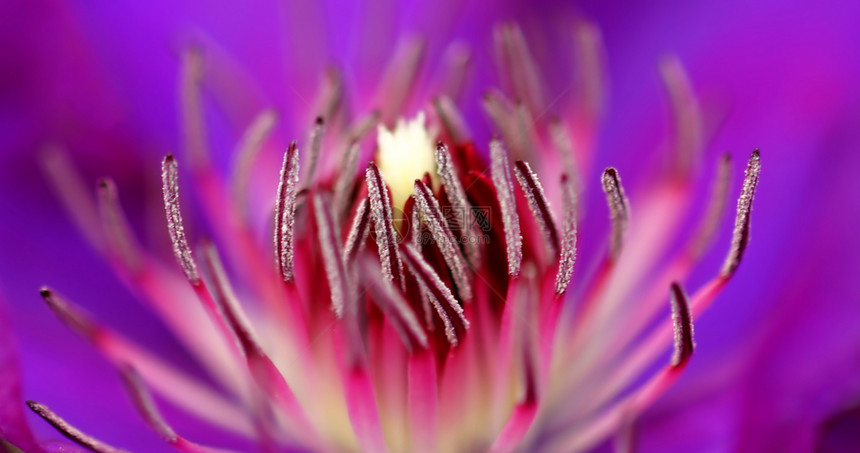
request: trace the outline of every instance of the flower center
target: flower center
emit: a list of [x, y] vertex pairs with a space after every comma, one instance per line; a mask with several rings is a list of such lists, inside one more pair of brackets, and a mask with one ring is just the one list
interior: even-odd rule
[[413, 194], [415, 179], [420, 179], [427, 173], [436, 179], [436, 166], [434, 156], [434, 135], [425, 126], [425, 116], [423, 112], [419, 112], [413, 120], [399, 119], [393, 130], [388, 130], [384, 125], [378, 125], [377, 136], [378, 149], [376, 155], [376, 162], [391, 190], [392, 202], [397, 211], [402, 209], [407, 199]]

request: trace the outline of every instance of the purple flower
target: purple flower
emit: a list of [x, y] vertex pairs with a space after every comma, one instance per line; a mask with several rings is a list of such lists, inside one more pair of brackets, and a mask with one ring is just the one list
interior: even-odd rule
[[[850, 173], [856, 148], [857, 62], [844, 58], [854, 37], [850, 7], [836, 4], [811, 12], [780, 4], [740, 13], [739, 7], [650, 10], [586, 4], [576, 16], [565, 6], [475, 5], [267, 5], [239, 11], [181, 6], [169, 11], [130, 5], [46, 4], [9, 4], [10, 62], [2, 67], [4, 110], [4, 238], [1, 277], [11, 308], [0, 311], [0, 440], [23, 451], [132, 450], [230, 451], [586, 451], [607, 445], [661, 451], [852, 449], [857, 387], [856, 288], [847, 277], [858, 268], [853, 245]], [[45, 188], [51, 186], [82, 236], [70, 233]], [[68, 329], [64, 331], [29, 294], [46, 280], [41, 297]], [[750, 220], [761, 164], [756, 146], [763, 146], [766, 162], [754, 218]], [[45, 442], [58, 437], [49, 424], [74, 442]], [[25, 419], [28, 407], [49, 423]]]

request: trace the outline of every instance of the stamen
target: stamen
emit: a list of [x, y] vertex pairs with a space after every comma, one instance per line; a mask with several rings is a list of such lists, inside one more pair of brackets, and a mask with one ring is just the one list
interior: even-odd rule
[[430, 300], [444, 324], [446, 337], [452, 346], [457, 346], [458, 340], [453, 323], [441, 303], [442, 300], [456, 314], [464, 329], [468, 329], [469, 325], [462, 308], [454, 297], [450, 290], [444, 283], [435, 271], [416, 249], [409, 245], [402, 246], [407, 264], [421, 287], [427, 292]]
[[342, 159], [335, 184], [333, 193], [334, 199], [334, 207], [335, 213], [338, 218], [346, 214], [348, 199], [355, 180], [360, 144], [356, 141], [350, 143]]
[[381, 117], [382, 121], [389, 125], [393, 124], [408, 99], [409, 95], [413, 92], [412, 87], [417, 77], [419, 66], [424, 54], [425, 45], [424, 41], [414, 38], [410, 38], [399, 43], [387, 67], [379, 85], [375, 104], [380, 105]]
[[263, 143], [267, 140], [278, 120], [278, 115], [272, 110], [265, 110], [256, 116], [239, 141], [236, 153], [237, 157], [232, 178], [232, 191], [234, 203], [238, 206], [243, 206], [247, 197], [248, 186], [251, 178], [253, 165], [262, 148]]
[[189, 247], [185, 233], [179, 203], [178, 174], [178, 166], [172, 155], [168, 154], [163, 161], [162, 166], [163, 195], [169, 233], [173, 247], [174, 254], [187, 278], [195, 286], [199, 285], [200, 281], [198, 272]]
[[65, 298], [44, 286], [40, 291], [41, 296], [51, 310], [57, 316], [70, 328], [79, 334], [92, 341], [96, 339], [99, 332], [99, 328], [83, 310], [69, 303]]
[[318, 240], [322, 253], [331, 295], [332, 308], [338, 318], [342, 317], [345, 304], [345, 299], [350, 293], [349, 282], [343, 260], [343, 252], [340, 245], [340, 240], [336, 233], [330, 209], [320, 193], [315, 193], [313, 199], [314, 209], [317, 226]]
[[294, 229], [296, 202], [296, 192], [298, 180], [299, 168], [298, 152], [295, 142], [292, 142], [286, 151], [280, 176], [275, 214], [275, 247], [279, 270], [285, 283], [294, 279], [294, 265], [293, 261], [294, 245]]
[[674, 353], [670, 364], [675, 368], [685, 365], [693, 353], [694, 349], [693, 330], [693, 323], [687, 296], [682, 287], [678, 283], [673, 282], [671, 288], [671, 296], [672, 316], [674, 331]]
[[464, 118], [452, 100], [446, 96], [440, 96], [432, 102], [445, 129], [448, 133], [455, 144], [463, 143], [467, 141], [472, 135]]
[[358, 206], [347, 240], [343, 257], [345, 263], [353, 263], [361, 249], [362, 249], [370, 232], [370, 212], [368, 199], [364, 198]]
[[451, 270], [453, 278], [459, 294], [463, 300], [468, 301], [472, 300], [472, 290], [468, 272], [468, 267], [452, 233], [445, 221], [439, 205], [430, 188], [420, 180], [415, 180], [415, 192], [416, 208], [423, 216], [424, 220], [427, 225], [441, 252], [446, 263]]
[[[413, 247], [417, 250], [421, 250], [422, 242], [424, 242], [424, 234], [418, 209], [412, 209], [411, 230], [411, 242]], [[422, 310], [424, 317], [425, 325], [428, 330], [433, 331], [434, 327], [430, 297], [425, 288], [419, 285], [419, 292], [421, 299]], [[415, 196], [413, 195], [409, 197], [414, 200]]]
[[753, 200], [758, 182], [761, 169], [760, 154], [758, 149], [755, 149], [749, 159], [741, 194], [738, 200], [737, 209], [737, 213], [731, 248], [723, 267], [721, 274], [723, 278], [727, 278], [731, 277], [738, 267], [742, 258], [749, 241], [750, 220]]
[[584, 21], [578, 21], [574, 31], [575, 47], [577, 55], [577, 65], [578, 78], [581, 82], [581, 94], [584, 98], [583, 103], [593, 120], [600, 119], [606, 104], [605, 99], [607, 91], [606, 86], [607, 77], [606, 73], [605, 50], [599, 27], [592, 23]]
[[254, 354], [262, 354], [262, 350], [251, 325], [241, 308], [227, 276], [222, 262], [214, 245], [206, 242], [203, 247], [203, 256], [204, 274], [211, 280], [214, 299], [218, 304], [219, 310], [223, 315], [246, 356]]
[[66, 437], [81, 446], [97, 453], [126, 453], [126, 450], [118, 449], [102, 442], [84, 433], [78, 429], [72, 426], [58, 415], [43, 404], [33, 401], [26, 401], [31, 410], [41, 417]]
[[336, 67], [329, 67], [325, 72], [319, 94], [315, 103], [316, 106], [314, 110], [321, 116], [331, 121], [340, 108], [344, 97], [344, 86], [342, 74]]
[[522, 139], [517, 132], [517, 128], [514, 109], [514, 105], [501, 93], [497, 91], [490, 91], [484, 95], [482, 105], [484, 109], [500, 133], [505, 143], [514, 149], [514, 155], [519, 147], [519, 143]]
[[683, 177], [689, 176], [693, 166], [698, 160], [703, 148], [703, 122], [699, 104], [688, 76], [677, 56], [669, 56], [659, 63], [660, 74], [671, 101], [675, 132], [675, 156], [673, 162], [677, 174]]
[[445, 74], [442, 86], [441, 93], [447, 97], [454, 99], [458, 99], [462, 91], [466, 78], [469, 66], [472, 61], [472, 57], [470, 49], [465, 45], [456, 41], [446, 49], [444, 57], [445, 65]]
[[612, 234], [610, 242], [610, 248], [609, 257], [611, 261], [616, 261], [620, 255], [623, 246], [623, 242], [629, 219], [629, 212], [628, 201], [621, 183], [620, 177], [615, 169], [610, 167], [606, 169], [602, 177], [603, 190], [606, 194], [608, 204], [610, 209], [612, 224]]
[[195, 169], [209, 166], [209, 153], [201, 89], [201, 85], [203, 74], [203, 61], [201, 49], [193, 46], [185, 50], [182, 55], [182, 61], [179, 91], [185, 143], [185, 148], [189, 154], [191, 164]]
[[359, 268], [360, 278], [370, 294], [372, 299], [385, 314], [403, 340], [407, 348], [411, 350], [417, 345], [423, 348], [428, 348], [428, 342], [426, 334], [421, 327], [420, 322], [404, 297], [387, 279], [379, 278], [378, 274], [372, 270], [376, 266], [368, 265], [371, 263], [363, 263]]
[[495, 29], [494, 38], [497, 54], [503, 74], [509, 74], [512, 91], [516, 98], [526, 103], [531, 111], [535, 113], [540, 112], [544, 105], [542, 86], [540, 79], [539, 72], [520, 28], [514, 25], [502, 25]]
[[107, 241], [113, 251], [126, 268], [132, 271], [139, 269], [141, 262], [140, 252], [135, 242], [133, 234], [119, 202], [116, 185], [109, 179], [103, 179], [98, 184], [97, 190], [100, 216]]
[[538, 224], [550, 255], [554, 255], [558, 252], [559, 242], [558, 235], [549, 205], [542, 187], [537, 176], [531, 169], [528, 163], [520, 160], [515, 162], [515, 175], [525, 195], [532, 213]]
[[[457, 226], [464, 236], [475, 231], [475, 225], [468, 220], [471, 206], [466, 196], [465, 191], [457, 175], [447, 146], [440, 141], [436, 145], [435, 156], [437, 167], [437, 172], [445, 189], [452, 207], [460, 214], [455, 216]], [[464, 244], [465, 253], [470, 264], [476, 269], [480, 264], [481, 256], [480, 249], [476, 241], [466, 240]]]
[[62, 202], [63, 207], [76, 226], [92, 246], [100, 252], [104, 252], [103, 233], [98, 221], [99, 215], [96, 204], [92, 198], [89, 184], [75, 168], [74, 164], [67, 151], [55, 145], [46, 145], [42, 151], [40, 158], [40, 163], [46, 178], [58, 199]]
[[564, 293], [568, 287], [573, 273], [576, 255], [577, 237], [577, 207], [578, 203], [573, 183], [564, 173], [561, 178], [561, 192], [564, 212], [563, 223], [563, 231], [555, 289], [556, 294], [560, 295]]
[[371, 113], [359, 121], [357, 121], [348, 134], [350, 142], [360, 142], [365, 136], [379, 124], [381, 114], [378, 110]]
[[519, 276], [522, 259], [522, 240], [517, 209], [510, 177], [510, 171], [506, 151], [500, 141], [494, 139], [490, 145], [491, 158], [492, 162], [491, 173], [501, 211], [506, 241], [506, 250], [508, 265], [508, 274], [512, 277]]
[[698, 233], [695, 238], [691, 243], [689, 254], [693, 257], [698, 257], [703, 253], [712, 241], [719, 228], [720, 220], [728, 203], [728, 199], [731, 176], [731, 158], [729, 154], [725, 154], [720, 160], [713, 186], [709, 202], [702, 221], [698, 229]]
[[366, 177], [371, 215], [374, 221], [376, 240], [381, 260], [383, 275], [389, 280], [394, 282], [403, 289], [403, 264], [397, 246], [397, 239], [393, 219], [390, 197], [381, 173], [376, 165], [371, 162], [366, 171]]
[[290, 421], [296, 424], [296, 428], [302, 435], [306, 435], [312, 442], [316, 442], [318, 434], [311, 426], [304, 411], [282, 373], [274, 364], [257, 339], [257, 335], [238, 302], [233, 291], [216, 250], [210, 243], [204, 246], [204, 263], [212, 279], [220, 309], [239, 343], [245, 356], [246, 363], [253, 379], [277, 405]]
[[121, 374], [127, 390], [130, 394], [136, 408], [141, 414], [146, 422], [162, 439], [171, 444], [177, 444], [178, 437], [174, 430], [168, 425], [158, 410], [154, 400], [137, 372], [132, 367], [121, 367]]
[[321, 150], [324, 127], [324, 122], [322, 117], [317, 117], [316, 119], [310, 135], [310, 152], [308, 156], [308, 163], [304, 177], [307, 185], [311, 186], [314, 182], [315, 173]]
[[583, 185], [582, 182], [581, 172], [577, 163], [574, 148], [573, 142], [567, 129], [557, 120], [550, 121], [549, 129], [552, 141], [562, 158], [563, 166], [563, 172], [570, 178], [576, 193], [581, 193]]
[[129, 364], [138, 369], [152, 386], [161, 394], [183, 409], [217, 426], [242, 435], [251, 435], [254, 431], [245, 421], [242, 410], [207, 386], [162, 361], [157, 355], [153, 355], [146, 349], [96, 321], [80, 308], [57, 293], [47, 288], [43, 288], [40, 293], [48, 306], [63, 323], [92, 343], [101, 354], [115, 365]]

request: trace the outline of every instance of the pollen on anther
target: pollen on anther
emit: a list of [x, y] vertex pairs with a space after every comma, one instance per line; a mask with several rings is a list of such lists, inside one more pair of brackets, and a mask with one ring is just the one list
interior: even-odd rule
[[420, 180], [415, 180], [415, 206], [422, 216], [442, 254], [443, 258], [450, 269], [459, 294], [463, 300], [472, 300], [472, 290], [468, 272], [468, 267], [452, 233], [444, 219], [440, 206], [429, 187]]
[[403, 248], [406, 262], [419, 285], [425, 292], [444, 324], [446, 336], [452, 346], [456, 346], [459, 342], [453, 325], [453, 321], [442, 304], [443, 303], [457, 315], [457, 319], [465, 329], [469, 329], [469, 322], [466, 318], [463, 310], [449, 289], [433, 269], [415, 248], [406, 244]]
[[286, 151], [280, 175], [274, 221], [275, 229], [275, 247], [279, 270], [284, 281], [290, 282], [294, 277], [293, 251], [294, 243], [294, 227], [299, 167], [298, 152], [295, 142], [292, 142]]
[[192, 256], [185, 232], [179, 204], [178, 171], [178, 166], [172, 155], [167, 155], [163, 161], [162, 166], [163, 195], [169, 233], [173, 247], [174, 254], [187, 278], [194, 285], [199, 284], [200, 280], [196, 264]]
[[558, 267], [555, 290], [557, 295], [564, 293], [569, 285], [573, 272], [576, 256], [577, 234], [577, 201], [575, 189], [573, 183], [567, 175], [562, 175], [561, 182], [561, 186], [563, 209], [563, 227], [561, 239], [561, 249], [558, 263]]
[[[450, 154], [447, 146], [441, 142], [438, 142], [436, 148], [435, 155], [437, 167], [437, 172], [448, 196], [452, 207], [458, 210], [458, 215], [456, 216], [457, 226], [464, 234], [468, 234], [474, 227], [467, 218], [470, 205], [467, 199], [464, 188], [456, 174]], [[480, 249], [475, 241], [464, 241], [464, 247], [467, 259], [472, 266], [477, 267], [480, 263]]]
[[737, 214], [733, 234], [731, 248], [724, 264], [721, 274], [724, 278], [728, 278], [735, 272], [739, 265], [749, 241], [750, 225], [752, 206], [761, 169], [760, 154], [758, 148], [753, 152], [748, 162], [741, 194], [738, 200], [737, 207]]
[[692, 355], [695, 346], [693, 336], [693, 322], [688, 299], [686, 294], [681, 286], [677, 283], [672, 283], [671, 288], [671, 300], [672, 316], [674, 331], [674, 350], [671, 362], [672, 367], [677, 367], [686, 363]]
[[352, 223], [344, 250], [344, 260], [347, 264], [353, 262], [368, 236], [370, 232], [370, 216], [368, 199], [364, 197], [358, 206]]
[[502, 214], [502, 219], [506, 242], [506, 252], [508, 264], [508, 274], [513, 277], [519, 276], [522, 259], [522, 240], [519, 221], [513, 189], [510, 178], [510, 171], [507, 153], [500, 141], [494, 139], [490, 145], [491, 159], [492, 163], [491, 170], [492, 179], [495, 186], [498, 200]]
[[609, 257], [613, 261], [617, 260], [620, 255], [623, 245], [624, 237], [629, 219], [629, 210], [628, 201], [621, 183], [621, 180], [616, 169], [610, 167], [606, 169], [602, 176], [602, 183], [610, 211], [612, 226]]
[[332, 308], [338, 317], [343, 316], [346, 299], [350, 292], [348, 287], [349, 283], [343, 260], [343, 254], [340, 244], [340, 240], [335, 230], [329, 205], [318, 192], [314, 197], [313, 202], [316, 221], [318, 228], [318, 240], [323, 257], [324, 265], [330, 288]]
[[126, 451], [108, 445], [90, 436], [71, 425], [45, 405], [34, 401], [27, 401], [27, 404], [31, 410], [45, 420], [67, 438], [84, 447], [92, 451], [99, 453], [125, 453]]
[[533, 216], [537, 222], [546, 245], [551, 255], [557, 253], [559, 245], [558, 235], [545, 193], [537, 176], [531, 169], [530, 165], [524, 161], [517, 161], [515, 164], [515, 175], [526, 197]]
[[385, 277], [402, 287], [403, 283], [403, 266], [400, 255], [396, 246], [397, 242], [391, 205], [391, 200], [385, 185], [382, 174], [374, 163], [370, 163], [366, 171], [366, 177], [371, 216], [374, 223], [377, 244], [381, 261], [382, 270]]

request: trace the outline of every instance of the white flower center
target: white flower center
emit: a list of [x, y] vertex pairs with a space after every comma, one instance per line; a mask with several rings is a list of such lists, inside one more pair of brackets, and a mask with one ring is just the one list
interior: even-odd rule
[[394, 130], [390, 131], [382, 125], [378, 125], [377, 138], [378, 148], [376, 158], [376, 162], [386, 182], [390, 186], [393, 205], [397, 210], [401, 210], [409, 196], [413, 193], [414, 181], [423, 177], [425, 173], [430, 173], [431, 177], [436, 178], [436, 166], [434, 156], [434, 136], [425, 126], [425, 116], [423, 112], [419, 112], [414, 119], [407, 121], [402, 118], [397, 121]]

